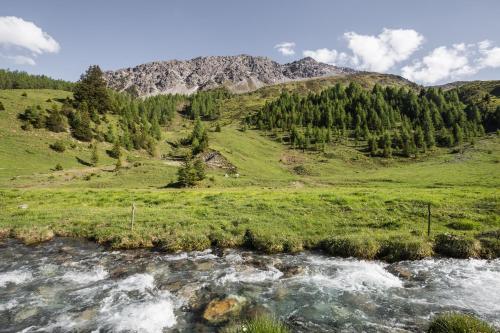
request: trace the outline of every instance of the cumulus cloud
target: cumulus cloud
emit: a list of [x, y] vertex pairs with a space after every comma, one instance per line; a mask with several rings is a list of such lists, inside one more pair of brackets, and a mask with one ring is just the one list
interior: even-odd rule
[[293, 42], [284, 42], [277, 44], [273, 47], [276, 49], [283, 55], [286, 56], [291, 56], [295, 54], [294, 47], [295, 49], [296, 44]]
[[[10, 16], [0, 17], [0, 47], [4, 50], [10, 53], [2, 56], [18, 64], [24, 64], [35, 65], [35, 56], [47, 53], [56, 53], [60, 51], [60, 46], [56, 40], [32, 22], [26, 21], [21, 18]], [[29, 53], [29, 56], [25, 54], [13, 54], [22, 52]]]
[[305, 57], [310, 57], [314, 59], [319, 62], [326, 63], [334, 65], [341, 65], [346, 64], [349, 60], [349, 56], [343, 52], [339, 52], [334, 49], [321, 48], [316, 50], [306, 50], [302, 52]]
[[490, 67], [491, 68], [500, 67], [500, 48], [493, 46], [491, 41], [483, 41], [478, 43], [468, 44], [463, 43], [455, 44], [450, 47], [442, 46], [434, 49], [420, 60], [416, 60], [412, 64], [402, 68], [402, 75], [407, 79], [424, 83], [429, 84], [435, 83], [447, 79], [455, 79], [476, 74], [479, 70]]
[[395, 64], [408, 59], [421, 45], [424, 41], [424, 37], [416, 31], [411, 29], [388, 29], [384, 28], [382, 32], [377, 36], [369, 35], [361, 35], [354, 32], [348, 32], [343, 35], [348, 44], [348, 48], [353, 52], [352, 63], [362, 69], [373, 71], [384, 72], [392, 68]]
[[16, 56], [10, 56], [1, 54], [0, 57], [1, 57], [10, 61], [17, 65], [29, 65], [33, 66], [37, 64], [36, 63], [35, 60], [27, 56], [18, 55]]
[[415, 61], [412, 65], [406, 66], [402, 68], [402, 75], [406, 78], [410, 80], [426, 83], [434, 83], [447, 78], [457, 78], [461, 76], [474, 74], [478, 70], [470, 65], [469, 56], [471, 51], [469, 47], [462, 43], [463, 44], [456, 44], [451, 47], [447, 47], [443, 46], [436, 48], [420, 60]]
[[480, 68], [491, 67], [495, 68], [496, 67], [500, 67], [500, 47], [492, 47], [492, 42], [487, 40], [479, 43], [478, 44], [479, 51], [480, 57], [478, 60], [478, 65]]

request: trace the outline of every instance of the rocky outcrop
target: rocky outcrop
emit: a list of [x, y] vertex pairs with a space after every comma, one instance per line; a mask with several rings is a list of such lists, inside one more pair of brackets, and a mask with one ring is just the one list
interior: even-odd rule
[[326, 76], [350, 74], [356, 72], [352, 69], [320, 63], [309, 57], [282, 65], [266, 57], [243, 55], [236, 56], [218, 56], [200, 57], [184, 61], [177, 60], [153, 62], [114, 71], [108, 71], [104, 73], [108, 86], [113, 89], [120, 91], [133, 91], [140, 96], [175, 93], [190, 94], [200, 90], [207, 90], [223, 86], [233, 92], [247, 92], [268, 85], [303, 79]]

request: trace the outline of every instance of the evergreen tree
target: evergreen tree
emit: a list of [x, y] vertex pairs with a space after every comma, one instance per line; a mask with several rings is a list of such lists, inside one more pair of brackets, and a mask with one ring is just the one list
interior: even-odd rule
[[111, 101], [107, 90], [106, 83], [103, 77], [103, 74], [99, 66], [95, 65], [89, 67], [85, 74], [83, 74], [75, 86], [74, 91], [74, 99], [78, 106], [85, 102], [89, 110], [96, 110], [100, 113], [105, 113], [111, 110]]
[[198, 175], [196, 170], [194, 167], [193, 162], [191, 158], [187, 158], [184, 162], [182, 166], [178, 169], [178, 182], [181, 186], [186, 187], [194, 186], [195, 185], [198, 178]]
[[201, 152], [202, 152], [208, 148], [208, 134], [206, 129], [203, 125], [200, 119], [201, 118], [197, 118], [195, 122], [195, 125], [189, 139], [190, 142], [192, 147], [192, 154], [195, 155]]
[[98, 149], [97, 142], [96, 142], [92, 145], [91, 158], [91, 164], [96, 167], [99, 161]]
[[121, 157], [121, 151], [120, 144], [118, 140], [117, 139], [114, 143], [112, 148], [109, 152], [110, 157], [117, 159], [120, 159]]
[[[90, 142], [93, 137], [90, 117], [88, 112], [84, 107], [82, 109], [73, 113], [70, 120], [70, 123], [72, 131], [72, 135], [78, 140]], [[82, 105], [85, 106], [85, 104]]]
[[67, 121], [63, 114], [59, 110], [58, 111], [56, 106], [53, 106], [46, 120], [45, 125], [47, 129], [53, 132], [63, 132], [67, 130]]
[[196, 159], [193, 166], [195, 170], [196, 178], [197, 181], [200, 181], [204, 179], [205, 177], [205, 166], [203, 161], [199, 158], [197, 159]]

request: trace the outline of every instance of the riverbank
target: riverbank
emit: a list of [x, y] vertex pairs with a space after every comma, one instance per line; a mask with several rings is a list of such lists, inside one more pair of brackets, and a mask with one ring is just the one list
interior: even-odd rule
[[[0, 190], [0, 234], [17, 238], [28, 245], [60, 236], [90, 239], [114, 249], [153, 248], [169, 252], [203, 250], [211, 247], [228, 248], [248, 248], [267, 253], [289, 252], [293, 253], [305, 250], [321, 250], [333, 256], [379, 259], [388, 261], [413, 260], [436, 255], [461, 258], [494, 258], [500, 256], [500, 201], [497, 189], [481, 187], [402, 188], [388, 187], [341, 187], [333, 189], [280, 189], [258, 188], [230, 189], [152, 190], [60, 189]], [[431, 235], [427, 236], [427, 203], [431, 203]], [[136, 207], [132, 226], [131, 213], [133, 203]]]

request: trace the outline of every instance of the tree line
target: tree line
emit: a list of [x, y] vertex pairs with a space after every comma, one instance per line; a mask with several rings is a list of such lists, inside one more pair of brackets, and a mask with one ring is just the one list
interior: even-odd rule
[[72, 91], [75, 83], [62, 80], [54, 79], [44, 75], [34, 75], [21, 71], [12, 71], [8, 70], [0, 69], [0, 89], [54, 89], [61, 90]]
[[419, 92], [403, 87], [383, 87], [376, 85], [370, 90], [364, 89], [357, 83], [353, 82], [346, 86], [338, 84], [317, 94], [311, 94], [302, 97], [298, 94], [285, 92], [277, 99], [268, 103], [258, 112], [245, 118], [247, 123], [260, 129], [283, 133], [283, 140], [294, 148], [322, 150], [329, 142], [354, 139], [356, 143], [363, 141], [371, 154], [389, 157], [394, 153], [407, 157], [435, 146], [450, 147], [460, 145], [466, 140], [471, 140], [475, 137], [483, 135], [487, 131], [494, 131], [500, 128], [500, 107], [493, 111], [482, 101], [462, 101], [456, 90], [445, 91], [434, 88], [424, 88]]

